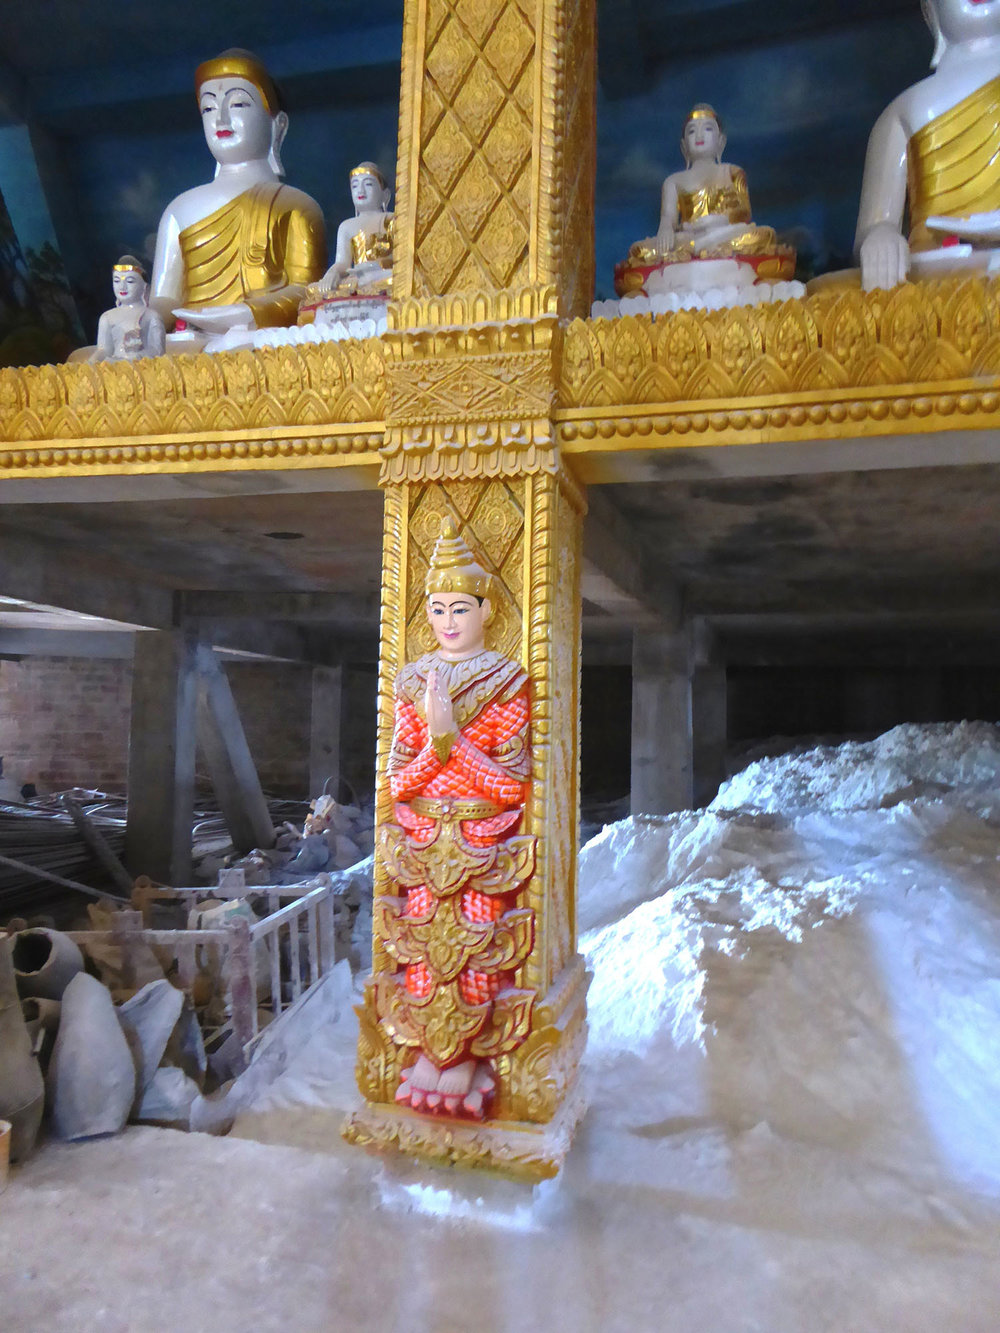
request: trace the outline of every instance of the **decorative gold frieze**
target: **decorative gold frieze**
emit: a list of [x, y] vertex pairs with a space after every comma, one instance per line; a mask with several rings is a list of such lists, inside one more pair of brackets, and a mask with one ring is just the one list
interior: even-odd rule
[[[160, 357], [131, 362], [30, 367], [0, 370], [0, 467], [79, 466], [91, 463], [130, 464], [341, 454], [367, 451], [381, 442], [386, 406], [385, 348], [379, 339], [371, 339], [199, 356]], [[31, 445], [80, 441], [81, 448], [48, 452]]]
[[920, 386], [1000, 376], [1000, 281], [974, 278], [902, 285], [891, 292], [821, 291], [803, 301], [722, 311], [689, 311], [657, 317], [646, 315], [571, 322], [565, 334], [559, 391], [560, 408], [600, 410], [625, 405], [668, 405], [717, 399], [752, 412], [758, 399], [784, 395], [905, 388], [909, 397], [926, 397]]

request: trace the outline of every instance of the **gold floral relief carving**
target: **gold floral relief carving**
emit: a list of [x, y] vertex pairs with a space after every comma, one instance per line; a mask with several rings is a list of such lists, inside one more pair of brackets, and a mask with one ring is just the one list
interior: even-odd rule
[[[134, 363], [72, 364], [0, 370], [0, 443], [113, 439], [125, 449], [134, 448], [144, 437], [277, 428], [329, 426], [339, 432], [353, 424], [372, 425], [379, 435], [388, 404], [384, 346], [379, 339], [235, 352], [214, 356], [158, 357]], [[151, 461], [171, 461], [162, 440], [149, 444]], [[355, 434], [347, 431], [344, 451], [355, 450]], [[0, 450], [0, 458], [10, 466], [10, 451]], [[173, 447], [187, 447], [181, 439]]]
[[865, 387], [906, 388], [1000, 372], [1000, 280], [974, 277], [905, 285], [890, 293], [854, 290], [818, 293], [799, 302], [715, 312], [684, 311], [665, 316], [629, 316], [613, 319], [575, 320], [567, 327], [563, 345], [559, 389], [560, 407], [567, 409], [744, 397], [749, 410], [754, 396], [790, 392], [807, 393]]

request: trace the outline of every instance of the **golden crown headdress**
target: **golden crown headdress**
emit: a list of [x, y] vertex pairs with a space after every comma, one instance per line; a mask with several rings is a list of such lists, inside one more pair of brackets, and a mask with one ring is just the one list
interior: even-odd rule
[[121, 256], [113, 266], [113, 272], [118, 273], [128, 272], [132, 271], [137, 272], [145, 281], [147, 276], [143, 266], [137, 258], [131, 255], [127, 254]]
[[442, 521], [440, 535], [435, 545], [426, 580], [425, 589], [428, 596], [437, 593], [462, 594], [479, 598], [492, 598], [493, 578], [475, 559], [467, 545], [458, 533], [451, 519], [445, 517]]
[[684, 127], [696, 120], [703, 119], [710, 119], [715, 121], [721, 132], [723, 128], [722, 121], [718, 114], [710, 104], [704, 103], [695, 105], [688, 114], [684, 123]]
[[387, 182], [383, 174], [379, 168], [375, 163], [365, 160], [350, 170], [349, 175], [351, 178], [363, 175], [370, 175], [375, 177], [379, 182], [383, 189], [387, 189]]
[[208, 80], [226, 77], [244, 78], [259, 91], [267, 111], [273, 116], [284, 109], [280, 91], [261, 61], [249, 51], [241, 48], [230, 48], [218, 56], [199, 65], [195, 73], [195, 86], [196, 94], [200, 93], [201, 86]]

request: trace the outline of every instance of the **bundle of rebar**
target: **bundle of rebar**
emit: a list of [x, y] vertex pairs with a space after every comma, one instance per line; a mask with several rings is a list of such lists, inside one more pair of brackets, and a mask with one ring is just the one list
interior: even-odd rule
[[[110, 890], [118, 897], [123, 887], [110, 882], [108, 872], [74, 821], [64, 799], [67, 795], [114, 855], [120, 859], [124, 849], [127, 807], [125, 797], [76, 787], [67, 793], [57, 793], [23, 802], [0, 802], [0, 922], [17, 912], [35, 911], [64, 896], [73, 884], [58, 884], [59, 879]], [[206, 843], [225, 846], [228, 839], [225, 824], [213, 801], [199, 798], [199, 808], [194, 813], [193, 840], [195, 846]], [[289, 817], [301, 820], [308, 808], [308, 802], [271, 799], [267, 803], [276, 826]]]
[[[100, 885], [108, 878], [56, 795], [21, 803], [9, 802], [0, 803], [0, 853], [7, 863], [0, 865], [0, 917], [16, 909], [34, 908], [65, 892], [32, 872], [37, 870], [65, 879]], [[98, 792], [75, 789], [71, 794], [115, 854], [121, 856], [125, 835], [125, 799]], [[14, 868], [9, 861], [21, 863], [25, 868]]]

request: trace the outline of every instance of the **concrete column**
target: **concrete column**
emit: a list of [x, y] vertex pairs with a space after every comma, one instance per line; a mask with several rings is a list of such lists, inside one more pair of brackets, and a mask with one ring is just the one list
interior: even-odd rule
[[314, 667], [312, 673], [309, 774], [309, 796], [314, 799], [323, 792], [325, 783], [328, 793], [338, 800], [341, 768], [341, 720], [344, 667], [338, 665], [333, 667], [325, 666]]
[[702, 808], [712, 801], [726, 777], [727, 730], [727, 694], [725, 666], [720, 664], [696, 665], [692, 677], [693, 794], [694, 808]]
[[198, 733], [216, 795], [235, 848], [239, 853], [274, 846], [274, 828], [229, 682], [213, 649], [202, 643], [197, 650], [198, 678]]
[[128, 773], [128, 811], [124, 860], [132, 875], [146, 875], [166, 884], [185, 885], [191, 881], [191, 832], [194, 800], [197, 676], [194, 637], [182, 630], [136, 632], [135, 639]]
[[633, 814], [663, 814], [692, 807], [693, 781], [690, 640], [687, 626], [676, 632], [634, 632], [633, 642], [631, 809]]

